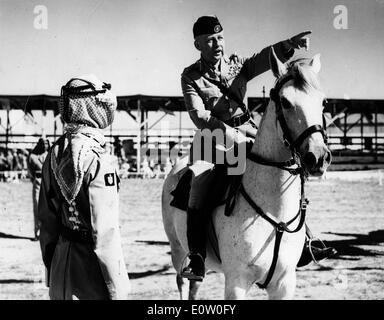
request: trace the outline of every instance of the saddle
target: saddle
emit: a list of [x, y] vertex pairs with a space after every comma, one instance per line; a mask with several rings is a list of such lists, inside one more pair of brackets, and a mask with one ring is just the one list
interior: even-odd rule
[[[223, 175], [223, 178], [219, 179], [215, 179], [215, 184], [212, 189], [209, 199], [206, 204], [209, 217], [206, 218], [208, 222], [206, 227], [207, 239], [220, 262], [221, 262], [218, 246], [217, 238], [212, 218], [212, 214], [214, 209], [222, 205], [225, 205], [225, 210], [224, 212], [226, 216], [230, 216], [234, 208], [236, 201], [236, 197], [241, 181], [242, 175], [238, 176], [228, 176], [226, 170], [225, 166], [216, 165], [210, 174], [217, 175]], [[173, 197], [170, 205], [183, 211], [187, 211], [192, 179], [192, 171], [188, 167], [178, 173], [180, 176], [179, 181], [175, 188], [171, 193]]]
[[[226, 170], [225, 166], [216, 165], [210, 174], [215, 175], [221, 175], [226, 178], [220, 179], [216, 179], [216, 182], [212, 189], [210, 199], [207, 203], [208, 211], [212, 211], [217, 207], [225, 204], [226, 208], [225, 215], [229, 217], [232, 212], [235, 202], [235, 197], [241, 182], [242, 175], [236, 175], [228, 176]], [[179, 172], [179, 181], [171, 194], [173, 198], [170, 205], [183, 211], [187, 211], [192, 179], [192, 172], [188, 167]]]

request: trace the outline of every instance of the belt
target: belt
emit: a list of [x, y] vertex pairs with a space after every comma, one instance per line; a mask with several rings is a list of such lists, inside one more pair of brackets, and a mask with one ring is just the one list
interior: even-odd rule
[[70, 241], [80, 243], [93, 245], [94, 243], [93, 238], [91, 232], [87, 231], [73, 230], [67, 227], [63, 226], [61, 226], [60, 233], [62, 237]]
[[246, 110], [246, 112], [240, 115], [232, 117], [232, 118], [226, 121], [222, 121], [226, 124], [232, 127], [237, 127], [242, 125], [247, 122], [250, 118], [250, 114], [248, 110]]

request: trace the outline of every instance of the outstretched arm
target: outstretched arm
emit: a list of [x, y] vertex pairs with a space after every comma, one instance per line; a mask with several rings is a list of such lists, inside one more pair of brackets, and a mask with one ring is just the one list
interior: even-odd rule
[[[309, 38], [305, 37], [313, 32], [309, 31], [304, 31], [294, 36], [289, 39], [279, 42], [273, 45], [274, 50], [276, 54], [280, 61], [285, 62], [291, 58], [294, 55], [295, 49], [309, 48]], [[268, 46], [258, 53], [255, 54], [251, 57], [243, 61], [243, 69], [247, 79], [249, 81], [255, 77], [269, 70], [270, 69], [269, 60], [269, 56], [270, 50], [272, 46]]]

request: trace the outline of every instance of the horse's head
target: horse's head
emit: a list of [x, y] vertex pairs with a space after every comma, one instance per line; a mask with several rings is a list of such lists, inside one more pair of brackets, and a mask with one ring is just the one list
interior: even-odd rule
[[283, 133], [285, 143], [300, 159], [301, 165], [307, 174], [318, 176], [322, 175], [331, 162], [331, 153], [326, 144], [326, 135], [324, 126], [323, 109], [323, 104], [325, 99], [325, 95], [320, 86], [318, 76], [321, 66], [319, 53], [311, 59], [299, 59], [286, 64], [282, 63], [277, 57], [272, 48], [270, 55], [270, 62], [272, 71], [277, 79], [275, 88], [271, 90], [271, 99], [275, 102], [277, 118]]

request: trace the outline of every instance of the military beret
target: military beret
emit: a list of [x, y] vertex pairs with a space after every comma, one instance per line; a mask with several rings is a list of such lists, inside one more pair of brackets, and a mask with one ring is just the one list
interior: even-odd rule
[[194, 38], [201, 35], [206, 34], [213, 34], [221, 32], [223, 29], [217, 17], [215, 16], [203, 16], [199, 18], [198, 18], [193, 27], [193, 32]]

